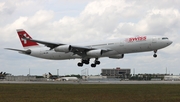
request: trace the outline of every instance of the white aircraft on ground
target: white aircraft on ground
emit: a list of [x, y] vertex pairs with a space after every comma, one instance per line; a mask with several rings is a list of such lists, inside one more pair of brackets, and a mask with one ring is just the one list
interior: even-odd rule
[[[151, 38], [146, 36], [142, 36], [134, 37], [127, 38], [121, 41], [119, 40], [106, 43], [100, 43], [92, 45], [81, 46], [65, 44], [61, 43], [55, 43], [44, 41], [32, 39], [32, 37], [22, 29], [17, 29], [17, 32], [21, 42], [25, 50], [14, 49], [10, 48], [5, 49], [17, 51], [23, 54], [24, 54], [40, 58], [54, 60], [77, 59], [76, 58], [82, 59], [80, 60], [82, 61], [77, 64], [80, 68], [81, 67], [85, 64], [89, 64], [91, 58], [95, 58], [94, 63], [91, 64], [91, 67], [95, 67], [100, 64], [99, 58], [103, 57], [107, 57], [116, 59], [120, 59], [124, 57], [124, 54], [142, 52], [153, 51], [154, 53], [153, 57], [157, 57], [156, 51], [160, 49], [169, 46], [172, 42], [166, 37], [160, 37], [154, 38], [156, 37]], [[42, 44], [46, 46], [45, 49], [41, 49], [43, 48], [38, 45]]]

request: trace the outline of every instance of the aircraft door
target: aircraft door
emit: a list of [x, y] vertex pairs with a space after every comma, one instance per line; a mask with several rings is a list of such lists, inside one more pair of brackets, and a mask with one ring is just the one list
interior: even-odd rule
[[157, 39], [155, 38], [152, 39], [151, 49], [157, 48], [156, 47]]

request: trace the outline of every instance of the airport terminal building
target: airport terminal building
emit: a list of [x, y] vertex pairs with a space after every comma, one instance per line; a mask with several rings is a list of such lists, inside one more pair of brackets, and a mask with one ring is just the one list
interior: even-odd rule
[[118, 68], [114, 68], [112, 69], [101, 69], [101, 75], [103, 76], [107, 76], [107, 78], [116, 78], [129, 79], [131, 76], [130, 72], [131, 74], [131, 69], [124, 69]]

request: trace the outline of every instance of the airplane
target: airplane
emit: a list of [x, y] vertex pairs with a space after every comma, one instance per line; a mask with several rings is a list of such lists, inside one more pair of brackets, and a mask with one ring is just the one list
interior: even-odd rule
[[74, 76], [69, 77], [63, 76], [64, 77], [60, 76], [60, 77], [57, 75], [52, 75], [49, 71], [49, 79], [51, 79], [61, 81], [76, 81], [80, 80], [76, 77], [72, 77]]
[[80, 80], [76, 77], [60, 77], [62, 78], [58, 78], [57, 80], [68, 81], [76, 81]]
[[[120, 59], [124, 58], [124, 55], [130, 53], [153, 51], [154, 52], [153, 57], [157, 58], [157, 51], [168, 46], [173, 43], [166, 37], [155, 37], [141, 36], [125, 38], [124, 40], [114, 40], [110, 42], [101, 43], [85, 45], [82, 46], [73, 44], [56, 43], [38, 40], [33, 39], [25, 30], [21, 29], [17, 29], [17, 33], [19, 37], [21, 43], [24, 48], [24, 50], [17, 49], [11, 48], [6, 48], [4, 49], [18, 51], [19, 53], [36, 57], [45, 59], [56, 60], [76, 59], [81, 59], [81, 60], [78, 64], [77, 62], [77, 66], [81, 67], [85, 64], [89, 64], [90, 63], [90, 59], [95, 59], [94, 61], [91, 65], [91, 67], [95, 67], [100, 64], [99, 58], [104, 57], [108, 57], [114, 59]], [[43, 47], [38, 44], [42, 44], [46, 46], [43, 46]]]
[[49, 78], [52, 79], [57, 79], [58, 77], [58, 75], [52, 75], [49, 71]]
[[0, 79], [4, 79], [5, 77], [6, 76], [11, 74], [5, 72], [3, 72], [5, 73], [1, 72], [0, 73]]

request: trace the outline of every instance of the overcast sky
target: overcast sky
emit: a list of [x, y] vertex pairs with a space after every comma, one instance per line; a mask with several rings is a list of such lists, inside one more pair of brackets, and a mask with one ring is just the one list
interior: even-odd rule
[[[135, 73], [166, 73], [166, 67], [168, 73], [172, 73], [178, 75], [180, 74], [180, 11], [180, 0], [110, 0], [0, 0], [0, 71], [7, 72], [16, 75], [27, 75], [29, 72], [29, 68], [32, 75], [41, 75], [50, 72], [53, 74], [57, 74], [57, 69], [59, 69], [59, 75], [76, 74], [81, 74], [81, 70], [88, 68], [89, 70], [89, 74], [95, 75], [100, 74], [102, 68], [114, 68], [118, 67], [123, 68], [130, 68], [133, 73], [133, 69], [135, 69]], [[116, 38], [120, 38], [130, 36], [144, 35], [159, 36], [166, 36], [174, 43], [165, 48], [157, 51], [158, 57], [153, 59], [153, 52], [149, 52], [130, 54], [125, 55], [124, 59], [118, 59], [100, 58], [101, 64], [95, 68], [91, 68], [89, 64], [82, 67], [77, 67], [77, 64], [81, 59], [71, 60], [62, 60], [54, 61], [36, 58], [20, 54], [17, 52], [4, 50], [4, 48], [14, 48], [23, 49], [16, 32], [16, 29], [25, 29], [32, 37], [36, 39], [54, 42], [73, 44], [74, 43], [79, 43]]]

